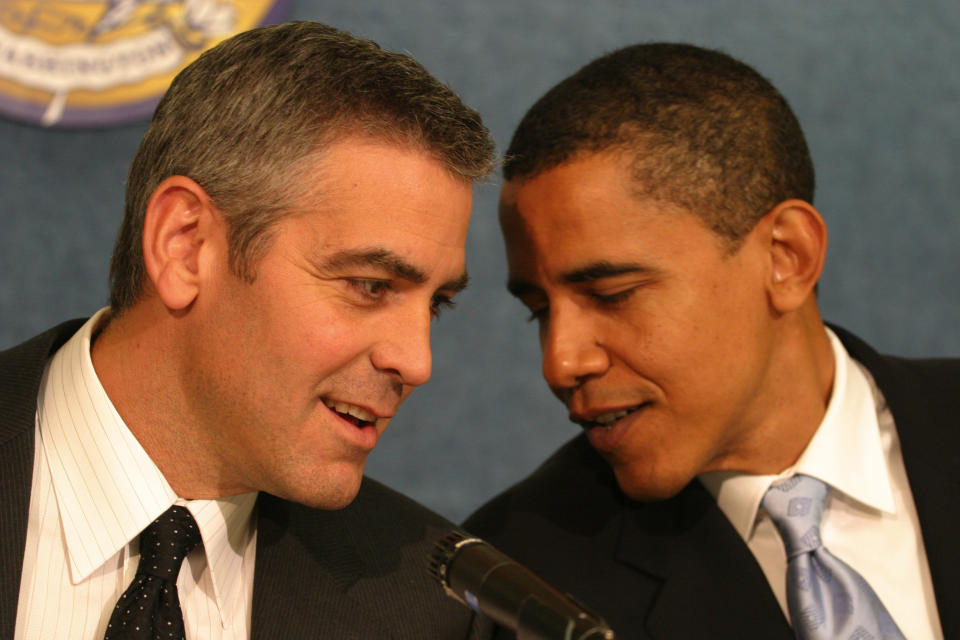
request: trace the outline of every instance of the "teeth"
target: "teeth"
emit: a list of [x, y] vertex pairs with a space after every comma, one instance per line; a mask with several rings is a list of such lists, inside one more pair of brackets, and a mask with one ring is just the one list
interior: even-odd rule
[[324, 399], [324, 404], [329, 407], [340, 413], [347, 414], [366, 422], [376, 422], [376, 416], [360, 407], [343, 402], [337, 401], [333, 401]]
[[592, 421], [603, 426], [614, 422], [627, 415], [631, 411], [627, 410], [620, 410], [618, 411], [601, 414]]

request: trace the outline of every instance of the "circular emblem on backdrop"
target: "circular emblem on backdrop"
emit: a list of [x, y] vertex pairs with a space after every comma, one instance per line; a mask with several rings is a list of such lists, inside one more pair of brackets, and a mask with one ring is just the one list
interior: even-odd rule
[[205, 50], [233, 34], [278, 20], [288, 1], [228, 0], [0, 0], [0, 113], [45, 126], [102, 126], [148, 117], [175, 74]]

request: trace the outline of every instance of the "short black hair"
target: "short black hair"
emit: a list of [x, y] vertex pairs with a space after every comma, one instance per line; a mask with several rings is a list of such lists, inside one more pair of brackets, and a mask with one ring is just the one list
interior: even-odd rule
[[504, 161], [504, 178], [509, 181], [525, 181], [580, 154], [614, 150], [631, 155], [638, 196], [677, 205], [698, 215], [734, 248], [765, 214], [778, 203], [794, 197], [813, 203], [814, 171], [807, 144], [798, 121], [784, 97], [760, 73], [724, 53], [687, 44], [651, 43], [625, 47], [595, 60], [551, 89], [526, 113], [512, 139]]

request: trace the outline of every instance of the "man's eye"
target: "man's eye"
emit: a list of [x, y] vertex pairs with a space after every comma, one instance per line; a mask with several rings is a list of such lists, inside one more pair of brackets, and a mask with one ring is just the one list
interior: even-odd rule
[[374, 300], [378, 300], [382, 298], [384, 294], [388, 292], [390, 288], [389, 282], [384, 280], [368, 279], [359, 279], [353, 278], [347, 280], [349, 285], [365, 297]]
[[615, 305], [626, 300], [635, 292], [636, 288], [630, 288], [616, 293], [604, 294], [597, 292], [592, 293], [591, 296], [595, 301], [602, 305], [611, 306]]
[[456, 302], [451, 297], [443, 295], [437, 295], [432, 299], [431, 306], [431, 313], [434, 318], [438, 318], [445, 309], [456, 308]]

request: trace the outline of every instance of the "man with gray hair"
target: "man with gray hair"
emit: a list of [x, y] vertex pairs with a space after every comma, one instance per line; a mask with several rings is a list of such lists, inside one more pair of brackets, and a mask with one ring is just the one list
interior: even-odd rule
[[260, 638], [466, 638], [480, 630], [467, 609], [446, 598], [425, 569], [429, 546], [450, 524], [403, 496], [363, 476], [364, 462], [402, 401], [431, 375], [430, 323], [466, 284], [464, 250], [473, 182], [489, 174], [493, 145], [478, 115], [415, 61], [319, 23], [292, 23], [244, 32], [209, 51], [178, 75], [159, 105], [129, 171], [125, 214], [111, 265], [110, 306], [86, 321], [70, 321], [0, 355], [0, 541], [0, 636], [19, 638], [155, 638]]

